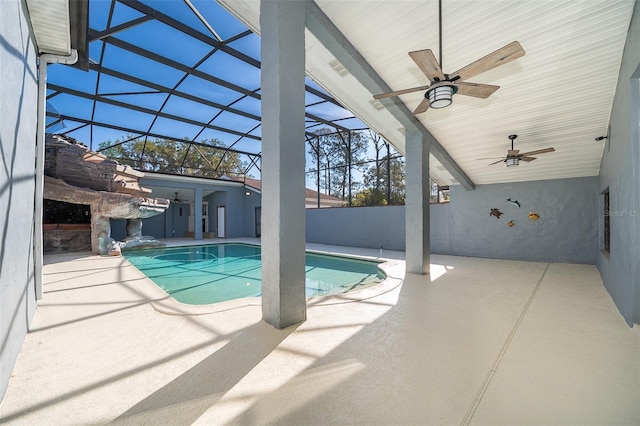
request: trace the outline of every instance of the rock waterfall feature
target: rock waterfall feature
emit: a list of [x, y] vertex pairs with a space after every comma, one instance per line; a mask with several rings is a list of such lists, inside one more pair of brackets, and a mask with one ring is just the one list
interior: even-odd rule
[[[142, 236], [142, 219], [163, 213], [169, 206], [169, 200], [150, 197], [151, 190], [140, 187], [139, 180], [144, 174], [130, 167], [109, 159], [104, 155], [91, 151], [87, 147], [71, 138], [59, 135], [47, 135], [46, 141], [44, 198], [68, 203], [89, 205], [91, 213], [91, 246], [94, 253], [105, 255], [117, 255], [122, 250], [136, 248], [155, 247], [165, 245], [152, 237]], [[116, 243], [111, 237], [110, 219], [127, 219], [127, 239]]]

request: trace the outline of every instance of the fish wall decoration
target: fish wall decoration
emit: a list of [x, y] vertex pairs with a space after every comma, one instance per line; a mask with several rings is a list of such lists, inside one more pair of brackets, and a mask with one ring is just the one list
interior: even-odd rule
[[511, 200], [511, 198], [509, 198], [505, 201], [507, 201], [511, 204], [519, 208], [521, 207], [520, 203], [516, 200]]
[[528, 214], [528, 218], [535, 221], [539, 219], [540, 217], [540, 215], [538, 213], [534, 212], [529, 212]]

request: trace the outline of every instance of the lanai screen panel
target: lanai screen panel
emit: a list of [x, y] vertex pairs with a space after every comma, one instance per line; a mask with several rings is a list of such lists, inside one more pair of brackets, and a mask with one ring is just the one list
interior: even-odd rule
[[[49, 70], [47, 100], [47, 131], [66, 134], [111, 157], [142, 170], [201, 176], [218, 176], [229, 172], [260, 176], [261, 133], [260, 100], [260, 38], [216, 3], [210, 0], [171, 1], [91, 0], [89, 6], [89, 71], [85, 72], [65, 65], [50, 65]], [[306, 128], [309, 133], [324, 128], [334, 131], [358, 130], [367, 127], [307, 77], [306, 82]]]

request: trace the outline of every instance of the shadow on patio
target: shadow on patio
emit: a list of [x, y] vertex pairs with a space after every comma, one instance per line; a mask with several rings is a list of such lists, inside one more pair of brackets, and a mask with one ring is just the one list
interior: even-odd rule
[[640, 343], [617, 313], [593, 266], [552, 264], [443, 256], [432, 256], [432, 279], [408, 274], [403, 285], [365, 300], [327, 304], [309, 303], [307, 322], [279, 332], [260, 320], [260, 307], [252, 306], [199, 316], [166, 316], [153, 310], [141, 291], [144, 283], [133, 280], [128, 269], [115, 265], [111, 272], [98, 271], [93, 279], [114, 281], [114, 286], [87, 287], [86, 267], [76, 267], [77, 278], [60, 281], [58, 273], [48, 276], [57, 282], [46, 290], [70, 290], [52, 292], [38, 313], [35, 326], [43, 331], [29, 334], [2, 407], [3, 421], [24, 423], [221, 424], [334, 424], [603, 423], [631, 424], [640, 414], [635, 396], [640, 390], [640, 373], [637, 369]]

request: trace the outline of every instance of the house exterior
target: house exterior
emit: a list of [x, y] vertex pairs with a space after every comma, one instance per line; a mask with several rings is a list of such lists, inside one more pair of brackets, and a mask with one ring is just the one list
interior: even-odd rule
[[[309, 188], [305, 188], [305, 208], [317, 208], [340, 207], [344, 207], [347, 203], [342, 199], [318, 192]], [[261, 180], [242, 176], [232, 176], [226, 175], [222, 178], [243, 182], [248, 187], [260, 193], [261, 189]]]

